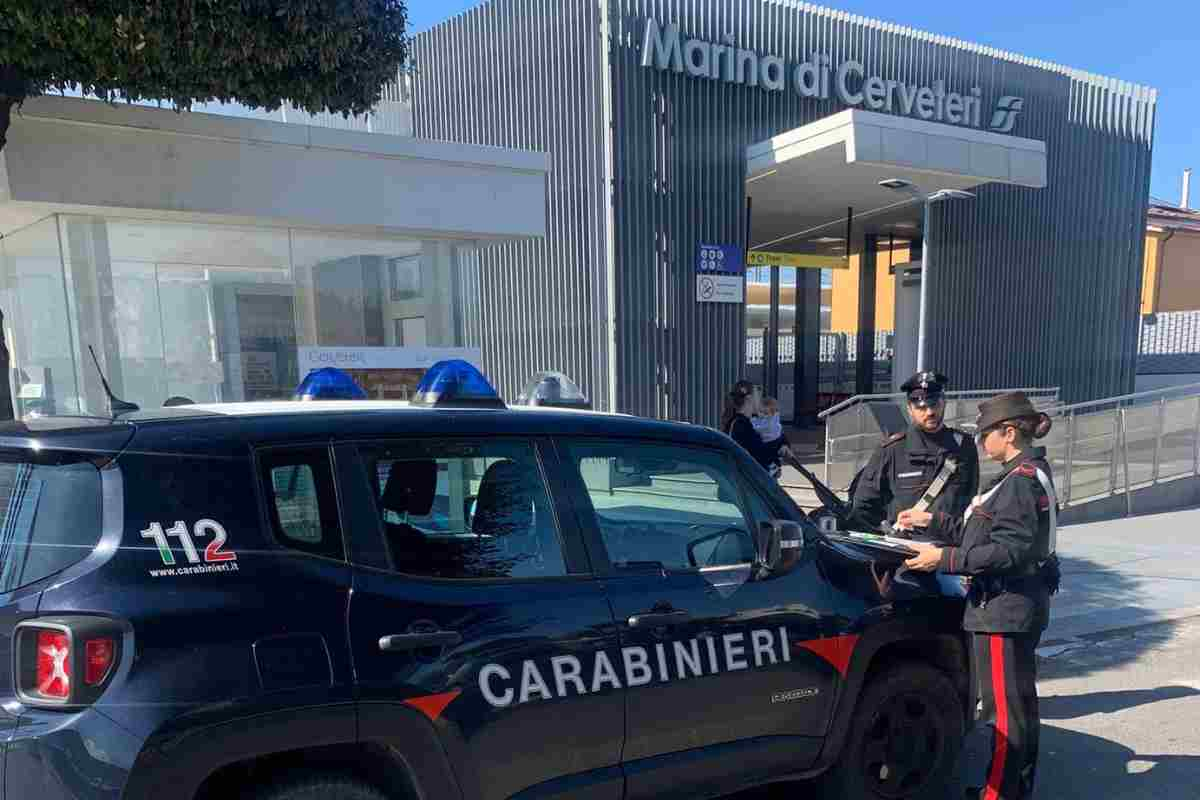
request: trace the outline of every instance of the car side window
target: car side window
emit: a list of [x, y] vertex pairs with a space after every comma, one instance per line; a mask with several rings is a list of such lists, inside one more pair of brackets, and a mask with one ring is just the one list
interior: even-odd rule
[[268, 501], [268, 512], [277, 540], [288, 547], [305, 552], [337, 559], [344, 559], [344, 545], [339, 524], [329, 451], [323, 447], [269, 450], [260, 454], [260, 463]]
[[410, 575], [448, 579], [489, 579], [555, 577], [567, 575], [560, 530], [536, 451], [529, 441], [417, 441], [360, 446], [359, 451], [371, 478], [386, 545], [395, 571]]
[[734, 468], [720, 452], [653, 443], [577, 441], [566, 444], [567, 459], [582, 480], [610, 561], [618, 568], [653, 565], [675, 570], [723, 567], [751, 563], [755, 556], [754, 540], [741, 504]]

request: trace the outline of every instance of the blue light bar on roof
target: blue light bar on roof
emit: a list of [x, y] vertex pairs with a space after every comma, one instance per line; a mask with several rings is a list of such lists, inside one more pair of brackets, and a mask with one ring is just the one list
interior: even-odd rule
[[504, 404], [496, 391], [478, 369], [466, 361], [455, 359], [437, 362], [427, 370], [418, 386], [412, 404], [442, 407], [485, 407], [504, 408]]
[[303, 401], [322, 400], [352, 400], [367, 399], [368, 395], [353, 379], [350, 375], [336, 368], [328, 367], [310, 371], [297, 388], [294, 396], [295, 400]]

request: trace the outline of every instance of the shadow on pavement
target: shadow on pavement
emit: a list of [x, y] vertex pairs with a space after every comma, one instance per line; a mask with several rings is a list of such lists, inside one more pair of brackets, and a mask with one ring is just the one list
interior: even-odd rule
[[1156, 800], [1194, 800], [1200, 791], [1200, 755], [1174, 755], [1140, 754], [1117, 742], [1049, 725], [1042, 725], [1041, 752], [1036, 798], [1060, 800], [1103, 798], [1107, 800], [1132, 800], [1136, 798], [1152, 798]]
[[1051, 657], [1039, 659], [1039, 677], [1077, 677], [1135, 661], [1149, 648], [1170, 639], [1176, 627], [1175, 623], [1161, 621], [1147, 595], [1144, 583], [1133, 575], [1083, 557], [1062, 555], [1060, 559], [1063, 573], [1060, 592], [1051, 599], [1051, 625], [1043, 638], [1039, 655]]
[[[1155, 800], [1197, 800], [1200, 796], [1200, 755], [1138, 754], [1120, 743], [1048, 724], [1096, 714], [1113, 713], [1150, 704], [1200, 695], [1200, 689], [1170, 685], [1155, 689], [1102, 692], [1080, 695], [1049, 694], [1043, 687], [1040, 699], [1042, 724], [1037, 800], [1130, 800], [1148, 798]], [[1049, 658], [1039, 658], [1039, 680], [1085, 676], [1139, 660], [1149, 648], [1172, 640], [1179, 626], [1178, 622], [1143, 622], [1122, 627], [1123, 620], [1152, 619], [1141, 586], [1132, 576], [1083, 557], [1064, 557], [1062, 590], [1052, 600], [1052, 617], [1085, 615], [1112, 622], [1100, 632], [1081, 635], [1066, 642], [1054, 640], [1053, 626], [1043, 641], [1043, 653], [1066, 647]], [[962, 800], [964, 786], [981, 784], [990, 748], [990, 729], [978, 725], [966, 740], [956, 783], [947, 789], [946, 800]], [[730, 796], [724, 800], [824, 800], [815, 782], [800, 782], [767, 787]]]
[[[1196, 800], [1200, 783], [1200, 755], [1140, 754], [1123, 745], [1104, 738], [1042, 724], [1039, 770], [1034, 800], [1143, 800]], [[969, 739], [960, 780], [946, 789], [946, 800], [962, 800], [965, 786], [980, 784], [987, 764], [983, 737], [975, 735]], [[814, 782], [798, 782], [757, 789], [728, 797], [723, 800], [825, 800]]]
[[[1102, 692], [1080, 695], [1043, 695], [1039, 702], [1042, 720], [1071, 720], [1094, 714], [1110, 714], [1163, 701], [1185, 698], [1200, 695], [1200, 690], [1189, 686], [1166, 686], [1155, 689]], [[1196, 778], [1200, 783], [1200, 774]]]

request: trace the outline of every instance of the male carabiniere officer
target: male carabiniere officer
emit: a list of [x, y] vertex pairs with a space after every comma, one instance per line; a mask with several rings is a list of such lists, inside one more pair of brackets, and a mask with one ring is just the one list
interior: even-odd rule
[[[944, 512], [954, 517], [962, 516], [977, 491], [979, 478], [978, 454], [972, 437], [944, 425], [945, 405], [944, 389], [949, 380], [939, 373], [924, 371], [913, 375], [900, 387], [906, 394], [912, 423], [907, 430], [886, 438], [864, 468], [853, 496], [849, 524], [853, 530], [878, 531], [886, 522], [889, 528], [903, 510], [912, 509]], [[916, 538], [924, 538], [924, 533], [917, 530]], [[899, 535], [910, 535], [900, 531], [893, 531]]]

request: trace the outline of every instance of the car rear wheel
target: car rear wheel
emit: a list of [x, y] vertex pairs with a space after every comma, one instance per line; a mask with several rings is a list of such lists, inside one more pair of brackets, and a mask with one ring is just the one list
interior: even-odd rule
[[838, 764], [827, 774], [826, 780], [834, 795], [852, 800], [922, 800], [945, 797], [965, 737], [965, 721], [958, 694], [952, 681], [941, 671], [926, 665], [913, 663], [893, 668], [872, 681], [858, 703], [850, 732]]
[[251, 795], [256, 800], [389, 800], [388, 796], [375, 787], [351, 777], [328, 773], [312, 773], [304, 775], [288, 777], [267, 785]]

